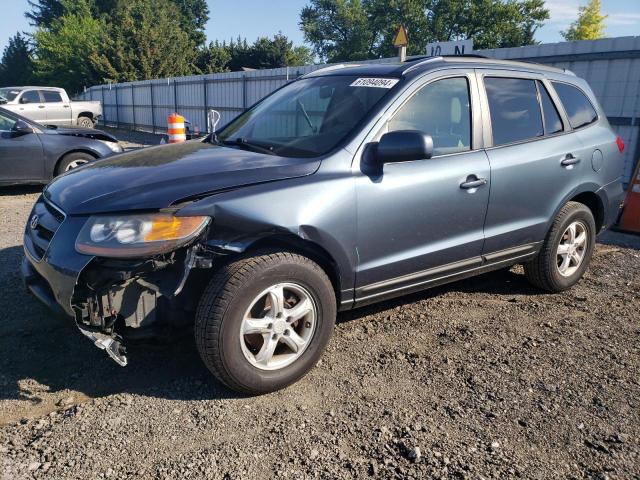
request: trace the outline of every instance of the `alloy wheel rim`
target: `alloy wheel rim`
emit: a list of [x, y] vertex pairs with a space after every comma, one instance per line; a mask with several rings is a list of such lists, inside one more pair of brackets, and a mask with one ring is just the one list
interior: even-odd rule
[[558, 271], [563, 277], [570, 277], [579, 269], [584, 260], [588, 245], [587, 228], [583, 222], [579, 221], [573, 221], [565, 230], [561, 237], [557, 248], [556, 259], [556, 263]]
[[88, 163], [88, 160], [80, 159], [72, 161], [68, 164], [65, 170], [65, 171], [69, 171], [79, 167]]
[[277, 370], [289, 366], [301, 357], [309, 345], [315, 332], [317, 316], [317, 308], [310, 294], [305, 288], [298, 284], [286, 282], [276, 284], [266, 289], [254, 298], [243, 316], [240, 332], [240, 342], [244, 356], [254, 367], [264, 370]]

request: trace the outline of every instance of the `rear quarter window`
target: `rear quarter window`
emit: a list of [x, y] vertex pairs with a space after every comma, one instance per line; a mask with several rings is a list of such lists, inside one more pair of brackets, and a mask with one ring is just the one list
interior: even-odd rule
[[569, 118], [569, 122], [574, 129], [576, 129], [591, 124], [597, 120], [597, 113], [587, 96], [579, 88], [564, 83], [552, 82], [555, 89], [562, 103]]

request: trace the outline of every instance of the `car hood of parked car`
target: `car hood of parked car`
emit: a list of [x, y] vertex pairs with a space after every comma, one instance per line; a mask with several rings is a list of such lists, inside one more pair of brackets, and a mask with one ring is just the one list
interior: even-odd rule
[[71, 136], [112, 142], [118, 142], [117, 138], [106, 132], [99, 130], [88, 128], [67, 128], [47, 125], [43, 131], [45, 134]]
[[57, 178], [45, 188], [44, 196], [68, 214], [76, 215], [112, 212], [155, 210], [168, 207], [186, 199], [190, 199], [216, 192], [254, 184], [306, 176], [316, 171], [320, 163], [319, 159], [291, 158], [253, 152], [237, 148], [218, 146], [202, 141], [190, 141], [185, 143], [146, 148], [100, 160], [74, 170]]

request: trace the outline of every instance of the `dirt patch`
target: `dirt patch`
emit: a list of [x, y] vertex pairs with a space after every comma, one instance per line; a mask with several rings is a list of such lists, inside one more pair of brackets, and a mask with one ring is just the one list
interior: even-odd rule
[[0, 478], [120, 478], [386, 478], [638, 478], [640, 468], [640, 237], [608, 234], [599, 245], [585, 279], [571, 291], [556, 295], [544, 294], [528, 285], [519, 266], [342, 315], [323, 361], [306, 378], [286, 390], [256, 398], [239, 398], [214, 380], [200, 362], [191, 336], [167, 346], [130, 348], [130, 367], [120, 368], [78, 334], [74, 326], [56, 319], [24, 292], [18, 275], [22, 230], [39, 188], [0, 191], [3, 225], [0, 234], [0, 425]]

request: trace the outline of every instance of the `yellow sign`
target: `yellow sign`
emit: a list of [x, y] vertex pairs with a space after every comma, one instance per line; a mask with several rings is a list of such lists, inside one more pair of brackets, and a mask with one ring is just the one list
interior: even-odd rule
[[394, 41], [394, 47], [400, 47], [407, 46], [408, 42], [408, 38], [406, 30], [404, 26], [400, 25]]

